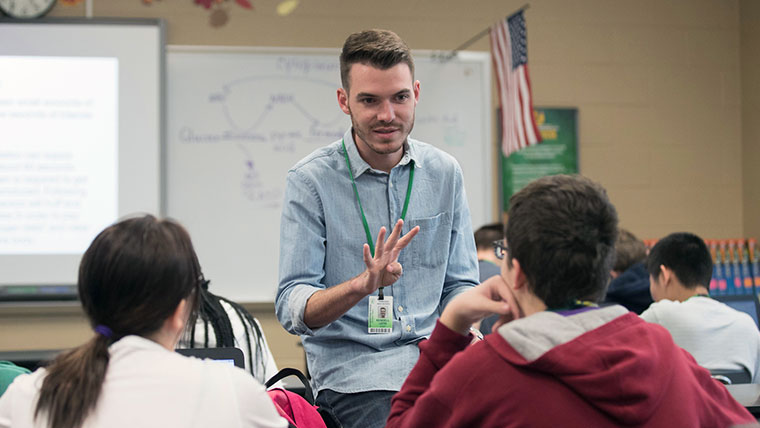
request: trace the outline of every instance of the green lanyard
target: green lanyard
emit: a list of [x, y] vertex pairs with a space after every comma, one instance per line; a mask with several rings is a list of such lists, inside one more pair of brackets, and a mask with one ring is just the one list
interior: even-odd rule
[[[347, 151], [344, 140], [342, 142], [345, 156], [345, 160], [348, 168], [356, 198], [359, 206], [362, 222], [365, 230], [367, 241], [369, 245], [372, 257], [374, 257], [375, 251], [374, 243], [372, 237], [363, 209], [358, 192], [353, 173]], [[412, 161], [409, 176], [408, 186], [403, 209], [401, 215], [401, 219], [404, 220], [407, 212], [413, 183], [414, 173], [414, 164]]]

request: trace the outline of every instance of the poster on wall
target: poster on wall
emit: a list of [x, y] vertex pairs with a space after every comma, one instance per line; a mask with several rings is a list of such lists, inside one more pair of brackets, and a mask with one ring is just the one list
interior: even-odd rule
[[534, 179], [549, 175], [578, 173], [577, 120], [577, 108], [544, 108], [536, 107], [534, 112], [539, 130], [543, 141], [539, 144], [522, 149], [506, 157], [500, 151], [501, 163], [501, 187], [502, 204], [504, 212], [508, 210], [510, 197]]

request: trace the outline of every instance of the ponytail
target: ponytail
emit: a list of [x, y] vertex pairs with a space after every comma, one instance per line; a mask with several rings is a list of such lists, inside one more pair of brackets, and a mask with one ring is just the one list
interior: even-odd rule
[[109, 361], [108, 347], [112, 343], [111, 339], [102, 334], [98, 334], [85, 344], [57, 357], [48, 368], [41, 387], [34, 415], [35, 419], [44, 414], [47, 418], [47, 426], [51, 428], [80, 428], [88, 415], [95, 408], [100, 395], [105, 378]]
[[191, 309], [190, 320], [194, 320], [202, 278], [200, 267], [189, 236], [184, 228], [170, 220], [159, 220], [151, 215], [121, 220], [97, 235], [83, 255], [79, 266], [78, 291], [82, 306], [97, 334], [87, 343], [61, 355], [53, 361], [43, 379], [33, 418], [45, 417], [49, 428], [80, 428], [95, 409], [101, 394], [109, 363], [109, 345], [127, 335], [146, 337], [161, 330], [163, 324], [176, 310], [182, 300], [186, 298]]

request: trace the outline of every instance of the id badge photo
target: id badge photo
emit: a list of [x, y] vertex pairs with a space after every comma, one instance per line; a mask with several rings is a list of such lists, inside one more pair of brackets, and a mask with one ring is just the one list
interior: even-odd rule
[[376, 296], [369, 296], [368, 332], [372, 334], [385, 334], [392, 333], [393, 309], [393, 296], [386, 296], [381, 300]]

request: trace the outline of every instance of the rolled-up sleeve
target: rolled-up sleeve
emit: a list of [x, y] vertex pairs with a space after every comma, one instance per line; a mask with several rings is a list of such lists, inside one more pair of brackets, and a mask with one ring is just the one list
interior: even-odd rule
[[310, 180], [297, 170], [291, 170], [288, 174], [280, 228], [279, 282], [275, 303], [276, 314], [279, 321], [288, 332], [299, 335], [312, 335], [313, 331], [304, 323], [304, 313], [308, 299], [316, 292], [325, 288], [323, 282], [325, 274], [324, 269], [326, 237], [322, 204], [318, 193]]
[[478, 276], [477, 253], [475, 245], [470, 213], [466, 196], [462, 172], [457, 164], [456, 169], [455, 194], [453, 213], [450, 249], [447, 269], [446, 271], [441, 299], [441, 310], [445, 307], [453, 298], [478, 284]]

